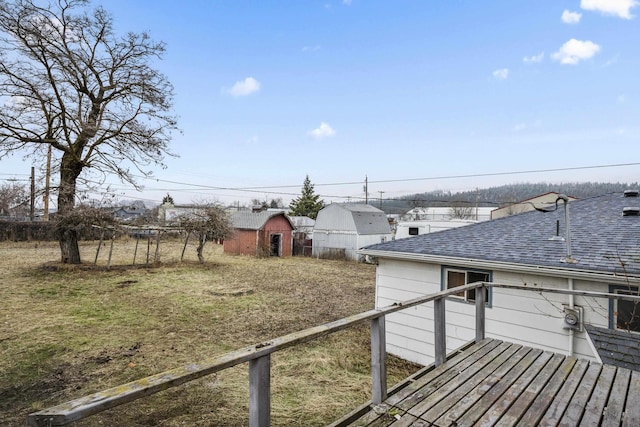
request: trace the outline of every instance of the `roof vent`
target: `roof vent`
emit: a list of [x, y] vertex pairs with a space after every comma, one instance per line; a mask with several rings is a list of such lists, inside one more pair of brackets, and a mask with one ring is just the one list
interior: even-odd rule
[[624, 207], [622, 213], [623, 216], [640, 216], [640, 207]]
[[640, 193], [638, 190], [625, 190], [624, 192], [624, 196], [625, 198], [634, 197], [636, 198], [639, 197]]

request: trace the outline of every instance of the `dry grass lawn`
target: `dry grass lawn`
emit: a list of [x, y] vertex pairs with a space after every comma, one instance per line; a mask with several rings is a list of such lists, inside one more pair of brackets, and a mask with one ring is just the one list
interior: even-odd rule
[[[84, 265], [73, 267], [59, 265], [59, 249], [55, 242], [24, 243], [0, 242], [0, 426], [23, 426], [28, 413], [103, 389], [366, 310], [374, 306], [375, 267], [362, 264], [297, 257], [257, 259], [223, 254], [220, 246], [211, 244], [205, 249], [206, 264], [196, 264], [195, 246], [188, 246], [184, 262], [179, 262], [182, 244], [179, 240], [161, 242], [159, 264], [145, 266], [147, 243], [140, 240], [135, 265], [131, 265], [137, 241], [128, 239], [115, 241], [110, 269], [106, 269], [110, 245], [102, 245], [97, 265], [93, 265], [98, 242], [80, 243]], [[370, 399], [369, 334], [367, 324], [272, 355], [272, 425], [325, 425]], [[83, 426], [239, 426], [248, 424], [248, 368], [245, 364], [97, 415], [76, 424]], [[414, 371], [416, 367], [392, 358], [389, 364], [390, 384]], [[155, 254], [155, 245], [150, 245], [150, 259]]]

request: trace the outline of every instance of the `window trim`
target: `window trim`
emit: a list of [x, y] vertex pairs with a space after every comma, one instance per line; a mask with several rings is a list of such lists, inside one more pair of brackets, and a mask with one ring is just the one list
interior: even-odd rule
[[[609, 297], [609, 310], [608, 323], [609, 329], [617, 331], [627, 331], [627, 329], [622, 329], [617, 327], [617, 318], [615, 314], [617, 310], [617, 304], [618, 300]], [[640, 286], [614, 285], [609, 285], [609, 293], [619, 293], [618, 291], [632, 292], [636, 293], [640, 296]], [[636, 334], [640, 334], [640, 331], [632, 330], [628, 332]]]
[[[467, 279], [467, 273], [471, 272], [475, 273], [486, 274], [488, 277], [488, 282], [493, 282], [493, 271], [475, 268], [451, 266], [449, 265], [441, 265], [441, 290], [445, 290], [449, 289], [447, 286], [447, 274], [449, 271], [458, 272], [465, 272], [465, 282]], [[464, 297], [452, 296], [448, 297], [450, 300], [468, 304], [475, 304], [475, 300], [469, 300], [466, 291]], [[492, 306], [492, 288], [487, 288], [487, 298], [485, 302], [485, 306], [491, 308]]]

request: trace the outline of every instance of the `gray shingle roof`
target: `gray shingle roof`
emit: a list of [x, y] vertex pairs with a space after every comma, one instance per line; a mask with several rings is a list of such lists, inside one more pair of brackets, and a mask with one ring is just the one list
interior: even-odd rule
[[[358, 235], [366, 235], [391, 234], [391, 229], [385, 213], [381, 210], [370, 205], [362, 203], [357, 204], [351, 203], [335, 203], [327, 206], [319, 212], [314, 229], [317, 230], [323, 230], [328, 229], [332, 230], [339, 229], [344, 229], [345, 224], [344, 220], [346, 215], [352, 221], [348, 221], [349, 230], [355, 229]], [[340, 214], [336, 213], [337, 210]]]
[[[640, 274], [640, 216], [622, 216], [623, 207], [640, 207], [640, 198], [625, 198], [622, 193], [612, 193], [606, 195], [569, 202], [569, 207], [572, 253], [577, 262], [570, 264], [561, 261], [567, 256], [566, 242], [562, 240], [549, 240], [556, 232], [556, 223], [560, 225], [560, 236], [565, 237], [565, 218], [563, 202], [559, 202], [557, 211], [545, 213], [533, 211], [467, 226], [366, 247], [364, 253], [372, 250], [392, 253], [422, 254], [479, 260], [503, 262], [549, 267], [570, 268], [576, 270], [629, 274]], [[378, 251], [377, 256], [385, 256]]]
[[264, 211], [260, 212], [240, 211], [232, 213], [231, 220], [233, 227], [239, 229], [258, 230], [262, 229], [268, 220], [273, 217], [281, 215], [285, 216], [291, 225], [292, 229], [295, 228], [287, 216], [280, 212], [272, 212]]
[[585, 325], [585, 328], [589, 335], [603, 363], [626, 368], [631, 370], [640, 371], [640, 344], [639, 340], [640, 336], [628, 332], [595, 327], [591, 325]]

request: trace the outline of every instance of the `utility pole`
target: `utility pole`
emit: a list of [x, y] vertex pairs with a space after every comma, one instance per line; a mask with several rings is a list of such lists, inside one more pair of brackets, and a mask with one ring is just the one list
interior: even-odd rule
[[35, 215], [34, 216], [35, 210], [34, 211], [35, 203], [35, 169], [32, 165], [31, 170], [31, 187], [30, 208], [30, 221], [34, 221]]
[[364, 187], [365, 199], [365, 204], [368, 204], [368, 177], [369, 176], [365, 175], [365, 183]]
[[475, 219], [477, 222], [478, 218], [478, 210], [479, 196], [479, 192], [478, 188], [476, 188], [476, 192], [475, 209]]
[[380, 206], [380, 210], [382, 210], [382, 196], [384, 192], [385, 191], [378, 191], [380, 194], [380, 200], [379, 198]]
[[43, 221], [49, 221], [49, 194], [50, 186], [51, 164], [51, 159], [52, 149], [50, 144], [48, 148], [47, 159], [46, 171], [45, 182], [45, 190], [43, 198], [44, 198], [44, 204]]

